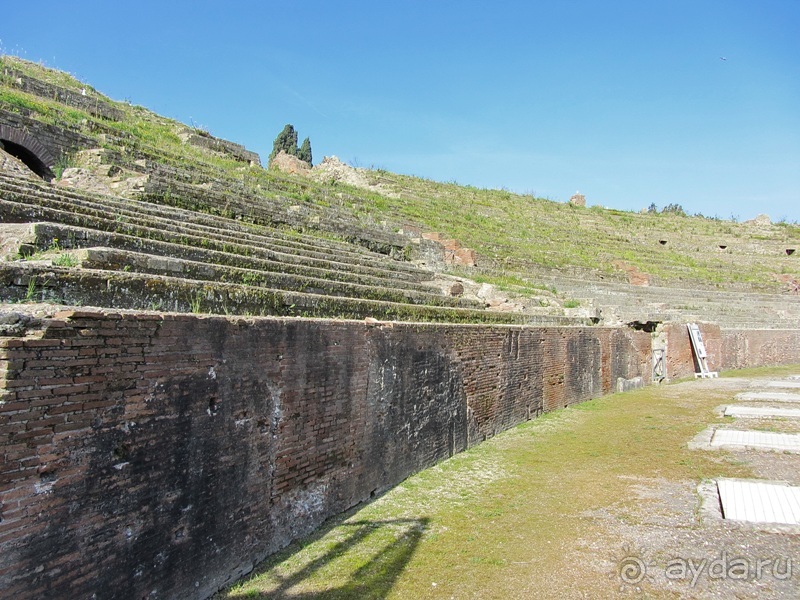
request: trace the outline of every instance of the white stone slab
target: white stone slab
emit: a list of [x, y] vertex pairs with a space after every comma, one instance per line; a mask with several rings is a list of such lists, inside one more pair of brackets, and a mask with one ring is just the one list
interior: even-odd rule
[[792, 434], [757, 431], [745, 431], [725, 429], [716, 429], [710, 442], [710, 447], [752, 449], [759, 449], [800, 453], [800, 434]]
[[748, 392], [735, 395], [735, 399], [747, 401], [766, 401], [789, 402], [795, 402], [800, 403], [800, 394], [785, 392]]
[[800, 419], [800, 409], [784, 408], [756, 407], [730, 405], [725, 408], [724, 416], [730, 416], [740, 418], [791, 418]]
[[800, 389], [800, 381], [795, 381], [784, 380], [780, 381], [771, 381], [766, 384], [766, 387], [771, 388], [779, 388], [796, 389]]
[[748, 481], [728, 479], [718, 479], [717, 485], [724, 518], [759, 523], [800, 524], [800, 487], [774, 482]]

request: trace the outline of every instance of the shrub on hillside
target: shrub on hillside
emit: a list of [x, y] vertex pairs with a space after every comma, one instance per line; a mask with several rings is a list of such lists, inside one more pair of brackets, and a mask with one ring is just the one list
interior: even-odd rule
[[300, 147], [298, 147], [298, 135], [292, 124], [287, 124], [279, 134], [274, 141], [273, 149], [269, 157], [269, 162], [282, 151], [289, 155], [296, 157], [310, 165], [312, 164], [312, 156], [310, 139], [306, 138]]

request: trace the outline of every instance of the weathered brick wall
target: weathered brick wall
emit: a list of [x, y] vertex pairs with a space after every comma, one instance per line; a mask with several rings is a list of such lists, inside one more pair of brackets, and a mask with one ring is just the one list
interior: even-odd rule
[[[698, 371], [686, 323], [667, 323], [662, 326], [666, 342], [666, 362], [668, 379], [672, 379], [691, 376]], [[729, 367], [723, 367], [720, 327], [716, 324], [706, 323], [698, 323], [707, 353], [707, 363], [710, 371], [718, 371]]]
[[[708, 356], [707, 360], [710, 371], [720, 371], [750, 367], [773, 366], [800, 363], [800, 330], [756, 329], [722, 329], [717, 324], [699, 323]], [[667, 343], [667, 374], [670, 379], [691, 376], [696, 372], [695, 360], [686, 324], [671, 323], [663, 325]]]
[[791, 330], [756, 329], [752, 330], [721, 330], [721, 369], [732, 369], [761, 366], [770, 366], [800, 363], [800, 330]]
[[202, 598], [248, 570], [257, 561], [340, 512], [392, 486], [413, 473], [543, 411], [612, 391], [617, 377], [649, 376], [650, 335], [619, 328], [535, 328], [409, 324], [371, 325], [357, 322], [75, 312], [60, 314], [26, 336], [0, 338], [0, 443], [3, 450], [0, 493], [0, 587], [8, 597]]
[[[46, 148], [53, 161], [57, 161], [60, 156], [80, 150], [97, 147], [97, 142], [79, 133], [54, 125], [45, 124], [24, 115], [0, 109], [0, 125], [22, 132], [22, 134], [30, 136]], [[55, 163], [46, 165], [52, 169]], [[36, 148], [30, 148], [33, 152]]]

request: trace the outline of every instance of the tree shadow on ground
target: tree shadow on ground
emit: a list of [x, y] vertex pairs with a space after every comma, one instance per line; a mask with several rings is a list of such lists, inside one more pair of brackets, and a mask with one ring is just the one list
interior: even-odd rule
[[[262, 591], [251, 589], [239, 591], [229, 591], [225, 597], [234, 600], [246, 598], [263, 598], [293, 600], [319, 599], [340, 600], [356, 598], [365, 599], [378, 599], [386, 597], [409, 562], [428, 527], [429, 518], [413, 519], [366, 520], [333, 524], [310, 539], [304, 541], [305, 546], [322, 538], [335, 527], [340, 531], [336, 543], [311, 560], [285, 572], [279, 573], [302, 548], [283, 552], [258, 570], [262, 573], [272, 572]], [[333, 567], [336, 572], [336, 583], [320, 588], [318, 583], [324, 572]]]

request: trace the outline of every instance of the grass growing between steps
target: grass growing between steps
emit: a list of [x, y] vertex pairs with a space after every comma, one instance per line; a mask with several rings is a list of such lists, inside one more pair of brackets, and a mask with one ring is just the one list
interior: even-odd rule
[[[644, 501], [632, 490], [637, 481], [693, 482], [720, 476], [748, 477], [751, 471], [725, 454], [687, 450], [687, 442], [716, 418], [714, 408], [733, 397], [738, 389], [735, 382], [718, 382], [712, 387], [692, 379], [671, 385], [608, 396], [544, 415], [407, 479], [378, 500], [334, 519], [314, 535], [287, 548], [263, 564], [252, 578], [221, 594], [219, 598], [478, 598], [611, 597], [620, 587], [601, 562], [609, 556], [597, 556], [595, 563], [586, 560], [586, 546], [619, 551], [620, 541], [608, 533], [607, 522], [595, 516], [608, 510], [634, 523]], [[797, 373], [799, 368], [748, 370], [750, 377]]]

